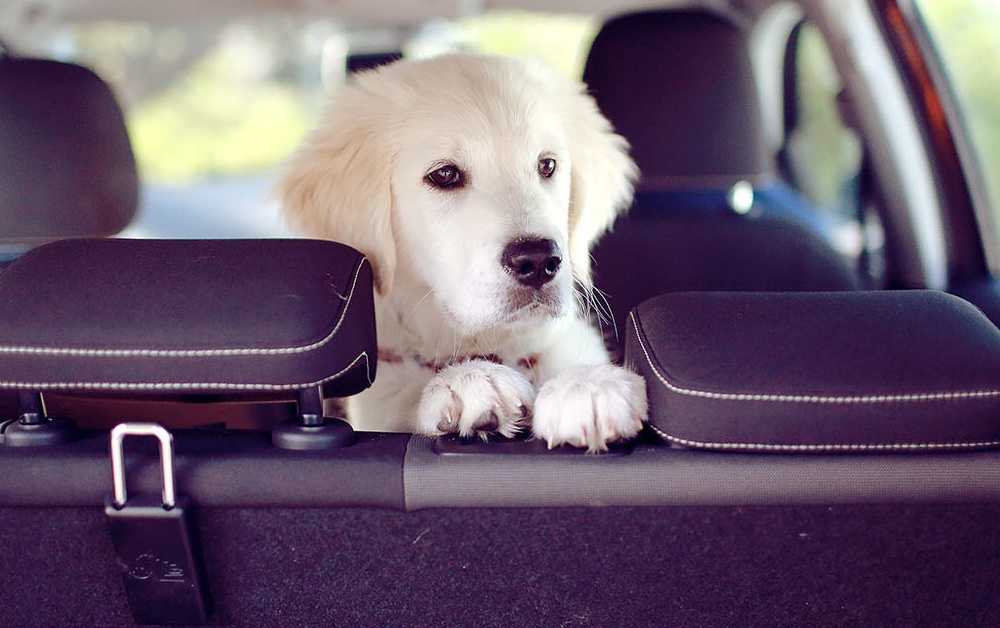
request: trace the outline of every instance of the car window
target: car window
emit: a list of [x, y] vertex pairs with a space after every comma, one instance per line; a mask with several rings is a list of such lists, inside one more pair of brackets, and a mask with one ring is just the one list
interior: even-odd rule
[[932, 48], [937, 54], [933, 61], [937, 62], [949, 88], [960, 148], [973, 193], [980, 208], [980, 220], [986, 230], [985, 241], [994, 243], [991, 252], [995, 260], [999, 259], [996, 242], [1000, 241], [1000, 101], [996, 96], [1000, 91], [1000, 74], [996, 70], [1000, 61], [1000, 4], [992, 0], [917, 0], [915, 16], [931, 40]]
[[268, 192], [280, 162], [291, 154], [317, 119], [328, 91], [344, 80], [351, 58], [364, 57], [366, 63], [398, 51], [415, 58], [458, 48], [539, 58], [569, 76], [580, 76], [586, 46], [596, 31], [598, 21], [585, 15], [561, 15], [509, 12], [487, 14], [451, 21], [437, 21], [409, 30], [349, 27], [331, 20], [313, 17], [214, 24], [88, 23], [71, 27], [52, 42], [53, 52], [92, 67], [115, 87], [125, 111], [143, 185], [140, 214], [124, 235], [139, 237], [282, 237], [290, 234]]
[[790, 178], [813, 205], [846, 219], [853, 219], [857, 203], [857, 186], [861, 160], [860, 142], [855, 132], [844, 124], [838, 102], [841, 98], [842, 84], [820, 30], [812, 24], [802, 23], [790, 40], [786, 61], [786, 119], [786, 161]]
[[326, 22], [274, 21], [265, 26], [248, 21], [226, 24], [160, 24], [116, 22], [73, 25], [57, 41], [56, 53], [92, 67], [114, 86], [124, 110], [143, 185], [138, 216], [123, 235], [134, 237], [278, 237], [290, 234], [268, 196], [273, 168], [299, 144], [319, 109], [323, 90], [325, 45], [335, 28]]
[[872, 286], [881, 285], [884, 273], [883, 251], [884, 235], [864, 165], [863, 143], [852, 123], [851, 106], [827, 44], [819, 28], [810, 22], [800, 22], [790, 33], [784, 59], [784, 142], [778, 158], [781, 174], [831, 226], [830, 239], [835, 248], [848, 257], [857, 261]]

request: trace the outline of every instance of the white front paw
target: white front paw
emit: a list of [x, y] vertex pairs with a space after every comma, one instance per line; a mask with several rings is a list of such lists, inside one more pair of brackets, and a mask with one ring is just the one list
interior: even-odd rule
[[647, 402], [644, 378], [621, 367], [606, 364], [594, 366], [577, 367], [566, 371], [545, 383], [536, 397], [533, 430], [537, 438], [545, 440], [550, 448], [563, 444], [588, 448], [590, 452], [606, 450], [609, 442], [630, 439], [638, 433], [647, 417]]
[[473, 360], [443, 368], [424, 388], [418, 410], [418, 428], [421, 433], [432, 436], [455, 433], [465, 438], [477, 434], [485, 437], [492, 432], [511, 438], [524, 428], [530, 416], [535, 395], [534, 388], [525, 377], [508, 367], [481, 360]]

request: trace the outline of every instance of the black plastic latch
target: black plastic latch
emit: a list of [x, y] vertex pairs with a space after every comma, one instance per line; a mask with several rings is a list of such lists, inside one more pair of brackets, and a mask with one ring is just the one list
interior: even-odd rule
[[76, 424], [72, 421], [64, 418], [47, 416], [41, 393], [35, 391], [22, 390], [18, 392], [19, 418], [0, 423], [0, 443], [12, 447], [45, 446], [71, 442], [77, 438]]
[[[147, 423], [127, 423], [116, 426], [111, 432], [111, 447], [114, 493], [107, 501], [105, 509], [118, 561], [122, 570], [125, 590], [134, 619], [141, 624], [198, 624], [207, 622], [210, 612], [210, 600], [193, 522], [193, 512], [189, 500], [175, 495], [173, 464], [172, 434], [159, 425]], [[154, 436], [159, 440], [163, 487], [161, 499], [143, 495], [128, 501], [126, 492], [123, 442], [124, 436]]]
[[303, 389], [298, 392], [298, 407], [296, 419], [280, 423], [272, 432], [272, 444], [278, 448], [294, 450], [331, 450], [350, 446], [354, 441], [355, 436], [352, 426], [342, 419], [324, 417], [323, 396], [321, 387]]

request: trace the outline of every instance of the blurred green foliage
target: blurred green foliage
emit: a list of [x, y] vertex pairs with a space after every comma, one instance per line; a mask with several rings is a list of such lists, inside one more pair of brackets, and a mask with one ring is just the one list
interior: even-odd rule
[[211, 54], [192, 68], [180, 81], [136, 107], [130, 116], [129, 125], [139, 163], [145, 178], [160, 181], [187, 180], [221, 174], [245, 173], [264, 170], [291, 153], [302, 139], [311, 122], [308, 106], [299, 94], [279, 82], [248, 80], [229, 71], [225, 50]]
[[856, 199], [844, 198], [845, 193], [850, 194], [845, 188], [859, 173], [862, 152], [860, 142], [854, 131], [845, 125], [838, 106], [838, 96], [844, 88], [825, 40], [816, 25], [806, 24], [800, 34], [795, 59], [797, 123], [787, 141], [788, 158], [795, 184], [811, 203], [822, 210], [838, 211], [846, 210], [850, 215], [843, 217], [850, 219], [856, 215]]
[[[994, 210], [1000, 212], [1000, 96], [1000, 3], [995, 0], [923, 0], [919, 5], [928, 26], [936, 42], [958, 101], [973, 147], [977, 152], [982, 172]], [[1000, 226], [1000, 215], [995, 220]]]
[[[320, 108], [324, 91], [321, 84], [323, 42], [309, 44], [310, 27], [302, 24], [258, 25], [236, 24], [221, 30], [210, 27], [152, 27], [142, 24], [106, 23], [79, 28], [73, 35], [81, 56], [117, 85], [127, 107], [129, 127], [143, 179], [155, 182], [184, 182], [217, 175], [252, 173], [267, 170], [289, 155], [302, 140]], [[585, 16], [551, 15], [516, 12], [491, 14], [458, 20], [450, 29], [451, 37], [474, 50], [539, 58], [569, 76], [579, 76], [586, 45], [595, 32], [595, 21]]]
[[457, 30], [467, 38], [475, 49], [485, 52], [523, 56], [543, 60], [565, 75], [577, 78], [582, 75], [587, 50], [597, 31], [599, 24], [597, 20], [587, 16], [564, 14], [542, 14], [523, 12], [490, 13], [460, 20], [456, 24]]

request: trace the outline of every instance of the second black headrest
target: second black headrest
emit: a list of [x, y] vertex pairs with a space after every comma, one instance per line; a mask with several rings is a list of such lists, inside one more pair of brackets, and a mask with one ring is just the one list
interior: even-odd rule
[[137, 169], [123, 115], [110, 87], [89, 69], [73, 64], [41, 59], [0, 56], [0, 244], [29, 246], [65, 237], [104, 236], [118, 232], [130, 221], [138, 206], [138, 180]]

